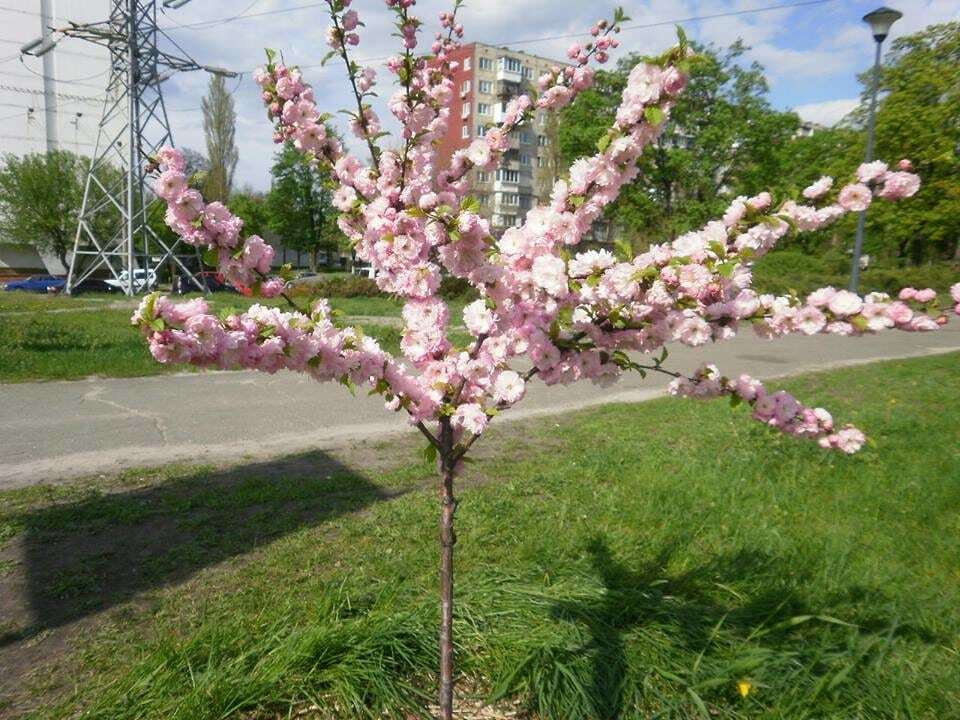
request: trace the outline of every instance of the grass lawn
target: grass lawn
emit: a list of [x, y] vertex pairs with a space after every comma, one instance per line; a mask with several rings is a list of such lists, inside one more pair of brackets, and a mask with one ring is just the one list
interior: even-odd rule
[[[39, 295], [14, 292], [0, 292], [0, 382], [77, 379], [93, 375], [112, 377], [144, 376], [186, 370], [184, 366], [163, 366], [152, 359], [138, 331], [130, 326], [129, 319], [138, 301], [114, 295], [83, 295], [77, 298]], [[352, 317], [368, 318], [399, 316], [401, 304], [391, 297], [332, 298], [331, 305], [342, 313], [342, 321], [350, 323]], [[388, 351], [399, 353], [400, 332], [397, 327], [365, 320], [362, 327], [366, 333], [378, 339]], [[209, 301], [214, 312], [230, 307], [243, 309], [255, 301], [234, 294], [217, 293]], [[454, 342], [467, 343], [467, 334], [454, 332]], [[451, 313], [462, 313], [462, 304], [451, 308]]]
[[[960, 702], [960, 354], [811, 374], [782, 384], [865, 429], [873, 443], [857, 457], [826, 454], [811, 444], [777, 436], [725, 404], [670, 400], [615, 406], [494, 429], [460, 485], [457, 632], [463, 695], [514, 702], [534, 718], [811, 718], [956, 718]], [[26, 681], [9, 670], [0, 681], [18, 690], [17, 702], [39, 703], [30, 718], [286, 718], [315, 704], [325, 710], [304, 717], [428, 717], [422, 710], [434, 689], [438, 510], [431, 467], [416, 459], [419, 442], [409, 439], [231, 469], [183, 467], [0, 493], [0, 597], [11, 609], [0, 645], [0, 666], [34, 672]]]

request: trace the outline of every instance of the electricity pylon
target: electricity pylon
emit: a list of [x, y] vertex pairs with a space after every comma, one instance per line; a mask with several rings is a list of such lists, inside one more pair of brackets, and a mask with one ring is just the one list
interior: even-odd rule
[[[157, 269], [170, 260], [187, 281], [203, 292], [207, 288], [198, 278], [199, 256], [193, 247], [184, 256], [181, 238], [163, 237], [150, 226], [149, 217], [158, 200], [147, 182], [145, 164], [161, 146], [174, 144], [160, 85], [176, 72], [201, 70], [233, 77], [236, 73], [196, 63], [157, 24], [157, 0], [112, 0], [109, 19], [94, 23], [71, 23], [55, 32], [62, 37], [80, 38], [108, 48], [111, 70], [95, 151], [88, 172], [66, 287], [68, 293], [88, 278], [107, 273], [122, 283], [125, 294], [132, 295], [149, 290]], [[23, 51], [39, 55], [53, 49], [55, 42], [38, 42], [24, 46]], [[173, 55], [157, 46], [160, 34], [167, 38], [184, 56]], [[193, 270], [183, 261], [186, 257], [197, 261]]]

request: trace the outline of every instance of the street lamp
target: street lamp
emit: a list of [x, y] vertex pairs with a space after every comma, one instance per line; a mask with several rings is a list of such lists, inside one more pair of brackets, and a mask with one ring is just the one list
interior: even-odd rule
[[[891, 27], [903, 15], [899, 11], [885, 7], [881, 7], [865, 15], [862, 20], [870, 26], [876, 46], [873, 70], [865, 162], [871, 162], [873, 158], [875, 134], [877, 97], [881, 65], [881, 45], [888, 35]], [[862, 253], [865, 228], [866, 211], [861, 211], [858, 220], [853, 255], [850, 286], [850, 291], [859, 292], [860, 261]]]

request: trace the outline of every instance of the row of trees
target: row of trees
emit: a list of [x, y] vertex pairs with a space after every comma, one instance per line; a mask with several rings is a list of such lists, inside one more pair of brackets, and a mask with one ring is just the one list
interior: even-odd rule
[[[701, 59], [693, 69], [689, 86], [673, 111], [667, 132], [640, 162], [640, 176], [604, 214], [636, 247], [661, 241], [697, 227], [720, 211], [732, 197], [773, 189], [785, 195], [809, 184], [823, 174], [845, 177], [861, 162], [864, 154], [868, 76], [861, 77], [864, 90], [861, 106], [839, 127], [820, 129], [811, 136], [799, 137], [800, 118], [794, 113], [775, 110], [769, 103], [767, 82], [761, 66], [742, 63], [745, 47], [739, 42], [725, 50], [700, 46]], [[894, 210], [879, 206], [869, 211], [867, 250], [872, 256], [916, 263], [938, 259], [960, 259], [960, 22], [932, 26], [893, 42], [883, 70], [877, 126], [877, 157], [911, 159], [924, 182], [921, 192], [909, 205]], [[564, 112], [557, 136], [563, 157], [568, 161], [590, 152], [610, 122], [628, 73], [640, 56], [628, 56], [612, 71], [599, 73], [597, 84]], [[820, 253], [845, 244], [853, 234], [853, 218], [836, 227], [795, 240], [803, 251]]]

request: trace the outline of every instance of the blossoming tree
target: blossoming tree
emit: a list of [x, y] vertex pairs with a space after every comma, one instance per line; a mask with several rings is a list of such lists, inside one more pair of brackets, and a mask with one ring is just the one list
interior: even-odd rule
[[[389, 99], [389, 110], [402, 125], [402, 148], [381, 148], [381, 123], [370, 104], [377, 73], [350, 59], [362, 26], [350, 0], [329, 0], [329, 56], [343, 61], [356, 102], [350, 125], [370, 156], [365, 160], [347, 151], [328, 129], [302, 74], [268, 51], [268, 64], [255, 74], [278, 143], [291, 143], [311, 161], [327, 166], [339, 185], [335, 197], [341, 230], [351, 239], [358, 257], [375, 267], [378, 287], [403, 299], [402, 360], [391, 355], [358, 328], [337, 326], [324, 299], [290, 311], [259, 305], [226, 317], [211, 315], [203, 298], [178, 304], [156, 294], [147, 297], [133, 316], [157, 361], [226, 369], [290, 370], [351, 386], [366, 385], [385, 398], [387, 410], [403, 412], [426, 439], [439, 467], [441, 511], [440, 717], [452, 718], [454, 673], [452, 635], [455, 484], [464, 457], [494, 416], [520, 402], [530, 381], [614, 383], [625, 371], [667, 373], [673, 395], [707, 398], [725, 396], [749, 406], [753, 418], [775, 429], [850, 454], [860, 449], [866, 437], [857, 427], [837, 425], [825, 409], [808, 407], [784, 391], [772, 391], [750, 376], [726, 377], [710, 364], [687, 376], [665, 366], [667, 342], [701, 346], [731, 338], [746, 325], [766, 338], [797, 334], [859, 335], [887, 330], [930, 331], [947, 321], [933, 290], [907, 288], [895, 299], [825, 288], [804, 297], [760, 295], [751, 288], [751, 265], [789, 234], [819, 229], [878, 200], [898, 200], [915, 194], [920, 182], [905, 160], [893, 170], [881, 161], [862, 165], [850, 182], [837, 184], [827, 176], [804, 190], [802, 198], [776, 201], [767, 193], [735, 199], [722, 218], [634, 257], [618, 257], [606, 250], [575, 251], [580, 239], [635, 174], [638, 156], [662, 131], [672, 106], [685, 87], [691, 56], [681, 32], [679, 46], [632, 70], [615, 119], [593, 155], [573, 163], [568, 178], [556, 182], [549, 203], [529, 211], [525, 223], [494, 238], [469, 193], [468, 170], [494, 170], [510, 145], [511, 134], [539, 111], [558, 111], [593, 83], [592, 64], [606, 62], [625, 15], [593, 25], [591, 42], [570, 47], [569, 62], [538, 78], [539, 95], [510, 98], [501, 121], [442, 166], [435, 147], [450, 120], [449, 105], [455, 93], [453, 52], [464, 35], [455, 11], [440, 15], [440, 30], [426, 54], [416, 52], [422, 21], [410, 12], [416, 0], [388, 0], [404, 50], [386, 63], [399, 87]], [[260, 237], [242, 235], [242, 222], [219, 202], [206, 203], [187, 183], [181, 153], [166, 147], [152, 161], [156, 194], [168, 203], [166, 223], [231, 281], [267, 298], [283, 294], [285, 278], [270, 275], [273, 251]], [[464, 309], [463, 322], [473, 339], [458, 348], [449, 337], [450, 310], [437, 292], [443, 272], [470, 282], [479, 297]], [[960, 282], [950, 290], [960, 315]]]

